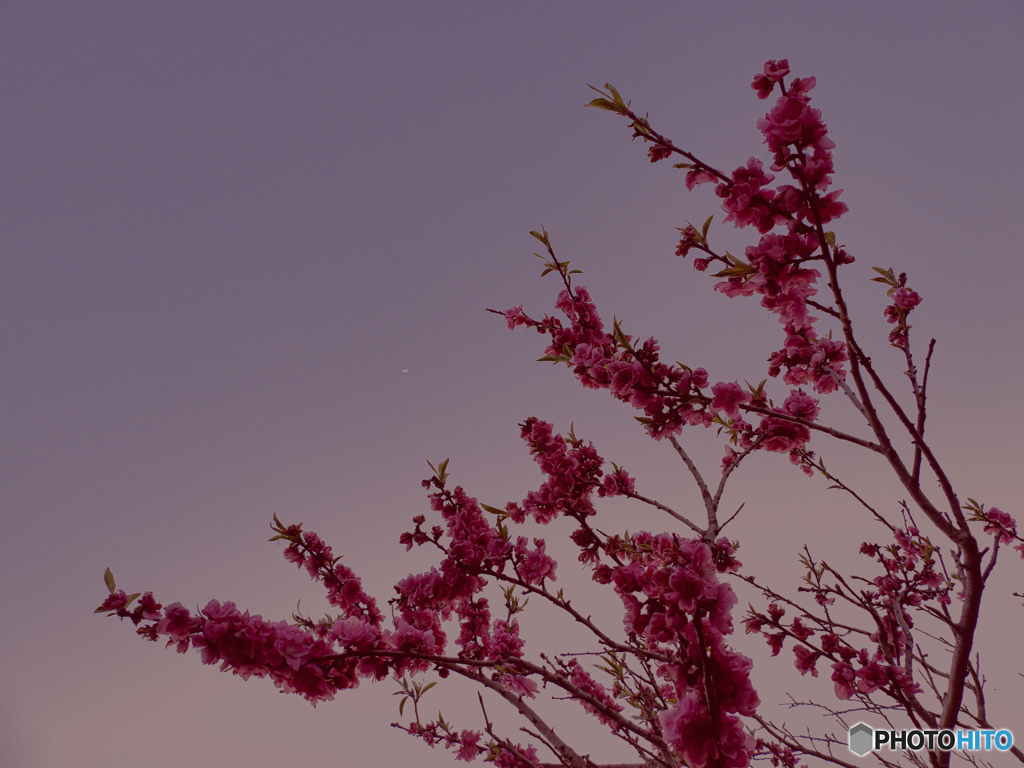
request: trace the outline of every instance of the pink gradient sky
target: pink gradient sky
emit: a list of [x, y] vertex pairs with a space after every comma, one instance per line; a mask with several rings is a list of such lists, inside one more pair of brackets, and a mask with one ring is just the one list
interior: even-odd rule
[[[2, 416], [0, 580], [0, 767], [179, 768], [183, 763], [271, 768], [286, 759], [351, 768], [415, 762], [428, 768], [452, 762], [387, 726], [398, 714], [391, 683], [350, 693], [316, 709], [260, 681], [246, 683], [134, 637], [131, 627], [94, 615], [107, 565], [129, 591], [151, 589], [166, 603], [230, 599], [271, 619], [323, 608], [316, 589], [267, 542], [272, 514], [319, 531], [382, 598], [397, 578], [428, 564], [396, 543], [412, 515], [428, 510], [420, 485], [429, 461], [450, 457], [455, 480], [489, 504], [522, 498], [540, 479], [518, 437], [517, 421], [534, 414], [575, 429], [664, 500], [685, 507], [695, 497], [665, 449], [642, 438], [626, 409], [535, 360], [540, 338], [510, 333], [484, 307], [549, 310], [557, 286], [541, 279], [529, 230], [546, 225], [560, 256], [573, 260], [607, 319], [616, 314], [636, 336], [658, 335], [669, 358], [710, 369], [713, 379], [759, 379], [779, 331], [754, 308], [712, 293], [710, 281], [673, 257], [675, 227], [720, 211], [708, 190], [687, 195], [677, 171], [649, 164], [618, 118], [583, 108], [590, 84], [613, 83], [664, 132], [724, 169], [764, 154], [754, 123], [765, 110], [748, 83], [766, 58], [788, 57], [797, 74], [818, 76], [815, 98], [836, 142], [837, 185], [851, 209], [837, 232], [858, 260], [845, 277], [881, 358], [898, 362], [884, 343], [883, 292], [866, 282], [872, 264], [905, 270], [926, 301], [915, 315], [918, 336], [937, 336], [930, 434], [962, 492], [1024, 519], [1022, 499], [1021, 305], [1024, 179], [1024, 4], [1009, 2], [777, 3], [590, 3], [6, 3], [0, 8]], [[845, 552], [877, 532], [783, 461], [767, 457], [750, 465], [731, 497], [748, 505], [730, 533], [744, 544], [740, 560], [796, 584], [799, 545]], [[1024, 738], [1024, 683], [1006, 672], [1024, 627], [1019, 601], [992, 599], [985, 634], [993, 701]], [[848, 470], [891, 508], [901, 496], [877, 480], [878, 467], [857, 457]], [[759, 665], [762, 699], [781, 700], [790, 660]], [[629, 508], [609, 528], [656, 528], [666, 522]], [[1005, 558], [1003, 587], [1022, 584], [1021, 563]], [[462, 727], [479, 727], [477, 711], [451, 702]], [[745, 237], [717, 227], [721, 244], [741, 249]], [[722, 453], [714, 446], [700, 455], [710, 468]], [[618, 608], [604, 596], [608, 622], [618, 624]], [[571, 586], [571, 557], [559, 574]]]

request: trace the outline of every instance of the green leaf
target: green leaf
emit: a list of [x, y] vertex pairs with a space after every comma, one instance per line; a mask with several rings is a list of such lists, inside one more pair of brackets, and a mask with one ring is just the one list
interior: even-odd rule
[[506, 511], [486, 504], [481, 503], [481, 508], [490, 513], [497, 515], [507, 515]]
[[404, 707], [406, 702], [408, 698], [407, 695], [400, 700], [399, 710], [399, 714], [401, 718], [404, 713]]
[[110, 568], [108, 566], [104, 573], [104, 581], [110, 593], [115, 592], [116, 588], [116, 583], [114, 577]]
[[872, 267], [872, 270], [882, 276], [877, 278], [871, 278], [871, 281], [884, 283], [891, 286], [895, 289], [898, 285], [898, 282], [892, 268], [886, 269], [876, 267]]
[[721, 278], [738, 277], [750, 274], [751, 270], [750, 269], [736, 268], [734, 267], [725, 269], [713, 274], [712, 277]]
[[587, 86], [602, 97], [593, 100], [585, 106], [612, 111], [618, 114], [625, 115], [629, 114], [627, 105], [617, 90], [611, 84], [605, 83], [606, 92], [592, 86]]
[[701, 232], [702, 237], [706, 239], [708, 230], [713, 219], [713, 215], [707, 218], [702, 227]]
[[637, 135], [643, 136], [652, 134], [648, 124], [644, 121], [634, 121], [631, 125]]
[[745, 383], [747, 384], [748, 388], [752, 394], [759, 398], [762, 395], [764, 387], [768, 379], [762, 379], [756, 387], [752, 386], [745, 379]]
[[530, 235], [539, 241], [547, 247], [550, 247], [550, 242], [547, 231], [543, 226], [541, 232], [534, 231], [530, 231]]
[[620, 322], [617, 318], [613, 316], [613, 338], [623, 349], [632, 350], [628, 339], [621, 328]]

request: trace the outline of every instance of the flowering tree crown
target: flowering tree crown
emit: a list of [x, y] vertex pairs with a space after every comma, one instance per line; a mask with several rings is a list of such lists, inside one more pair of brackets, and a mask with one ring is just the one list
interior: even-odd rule
[[[934, 340], [918, 367], [907, 320], [922, 301], [903, 274], [875, 267], [873, 279], [887, 289], [888, 343], [901, 355], [912, 407], [905, 410], [860, 345], [841, 286], [840, 273], [855, 260], [830, 229], [848, 209], [832, 185], [834, 144], [810, 96], [815, 79], [791, 77], [787, 60], [767, 62], [751, 83], [759, 98], [777, 100], [757, 125], [770, 155], [769, 164], [753, 156], [730, 173], [722, 172], [656, 131], [610, 84], [588, 105], [623, 116], [654, 162], [676, 159], [687, 189], [712, 183], [728, 223], [758, 232], [742, 258], [711, 246], [711, 219], [679, 228], [678, 257], [692, 256], [696, 271], [714, 270], [715, 290], [730, 298], [755, 296], [781, 327], [782, 345], [768, 357], [767, 377], [756, 386], [717, 380], [704, 368], [664, 362], [656, 338], [639, 341], [616, 321], [605, 325], [588, 290], [573, 281], [580, 272], [556, 256], [547, 231], [532, 232], [543, 247], [544, 272], [560, 279], [555, 316], [531, 317], [519, 306], [501, 312], [509, 328], [529, 327], [546, 337], [543, 360], [566, 365], [585, 388], [603, 390], [635, 409], [646, 433], [673, 449], [700, 491], [704, 510], [685, 514], [643, 493], [627, 470], [602, 458], [592, 444], [531, 415], [520, 424], [521, 436], [546, 479], [519, 500], [489, 507], [450, 483], [446, 460], [423, 482], [434, 518], [418, 515], [400, 543], [437, 550], [438, 565], [399, 580], [385, 611], [348, 566], [314, 532], [274, 519], [272, 540], [284, 543], [284, 556], [324, 586], [332, 615], [274, 622], [214, 599], [197, 611], [118, 589], [108, 568], [109, 595], [97, 611], [132, 620], [140, 634], [244, 677], [264, 677], [315, 704], [368, 681], [397, 680], [402, 718], [411, 702], [411, 720], [397, 726], [466, 762], [482, 758], [502, 768], [607, 766], [564, 736], [536, 702], [542, 693], [580, 705], [600, 728], [629, 746], [643, 767], [740, 768], [760, 757], [791, 768], [806, 760], [846, 765], [845, 734], [828, 728], [798, 733], [766, 716], [750, 678], [752, 660], [733, 648], [738, 585], [761, 596], [742, 621], [746, 633], [762, 636], [773, 657], [788, 649], [800, 675], [830, 675], [829, 703], [818, 702], [842, 727], [854, 715], [932, 728], [991, 727], [974, 647], [982, 594], [1001, 548], [1011, 547], [1024, 558], [1024, 543], [1010, 514], [958, 495], [924, 436], [926, 394]], [[784, 454], [808, 476], [821, 475], [858, 502], [886, 531], [885, 543], [863, 542], [866, 575], [846, 576], [804, 548], [805, 579], [797, 597], [744, 572], [720, 511], [723, 490], [742, 462], [756, 450]], [[567, 519], [579, 562], [621, 605], [621, 622], [583, 615], [554, 584], [559, 567], [543, 540], [516, 532], [529, 519], [544, 525]], [[809, 446], [813, 438], [844, 441], [881, 456], [909, 497], [894, 510], [877, 510], [826, 466]], [[594, 647], [553, 656], [528, 653], [518, 617], [531, 598], [545, 601], [589, 633]], [[455, 673], [480, 687], [480, 712], [469, 728], [421, 717], [419, 702], [436, 681]], [[599, 499], [622, 497], [661, 510], [672, 530], [610, 533], [614, 521], [597, 522]], [[685, 429], [717, 427], [725, 443], [718, 477], [706, 478], [679, 439]], [[861, 434], [822, 423], [819, 396], [845, 397], [862, 419]], [[526, 743], [515, 740], [491, 716], [498, 701], [525, 721]], [[889, 763], [948, 765], [952, 753], [937, 749], [893, 757]], [[772, 397], [767, 381], [780, 378], [784, 387]], [[896, 437], [909, 438], [910, 452], [897, 449]]]

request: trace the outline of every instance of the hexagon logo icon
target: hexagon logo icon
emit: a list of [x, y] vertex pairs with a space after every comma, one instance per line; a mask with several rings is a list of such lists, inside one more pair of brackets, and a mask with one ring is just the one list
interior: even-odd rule
[[873, 745], [873, 729], [869, 726], [863, 723], [859, 723], [849, 729], [849, 749], [855, 754], [862, 757], [872, 751]]

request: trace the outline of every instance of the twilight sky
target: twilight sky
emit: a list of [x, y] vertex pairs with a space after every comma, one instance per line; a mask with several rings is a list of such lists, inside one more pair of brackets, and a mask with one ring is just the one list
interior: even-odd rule
[[[1024, 179], [1024, 4], [984, 2], [734, 3], [223, 2], [219, 3], [7, 2], [0, 6], [0, 219], [3, 437], [0, 494], [0, 765], [15, 768], [161, 768], [231, 764], [270, 768], [289, 758], [353, 768], [413, 761], [428, 768], [452, 762], [387, 726], [398, 716], [391, 682], [348, 693], [315, 709], [261, 681], [244, 682], [135, 637], [130, 626], [91, 613], [104, 597], [103, 569], [110, 565], [123, 588], [194, 606], [216, 596], [273, 619], [325, 610], [318, 590], [267, 541], [272, 514], [318, 531], [382, 600], [399, 577], [430, 566], [425, 552], [406, 555], [397, 538], [427, 506], [419, 481], [430, 473], [425, 462], [450, 458], [454, 480], [489, 504], [521, 498], [541, 480], [518, 436], [517, 422], [534, 414], [595, 442], [601, 454], [626, 466], [649, 493], [684, 509], [697, 498], [665, 446], [644, 439], [627, 409], [602, 393], [584, 392], [565, 370], [533, 362], [543, 346], [536, 334], [511, 333], [485, 307], [550, 311], [557, 284], [541, 278], [529, 230], [546, 226], [560, 255], [579, 267], [605, 318], [624, 317], [627, 332], [660, 338], [667, 358], [708, 368], [713, 380], [764, 378], [764, 358], [780, 341], [779, 327], [753, 306], [711, 292], [712, 281], [672, 255], [678, 226], [722, 215], [708, 188], [688, 195], [668, 164], [652, 166], [616, 116], [582, 108], [592, 84], [611, 82], [664, 133], [726, 171], [764, 152], [754, 124], [767, 108], [748, 86], [765, 59], [788, 57], [795, 74], [818, 77], [814, 98], [836, 142], [836, 182], [851, 210], [836, 229], [858, 261], [845, 275], [873, 353], [898, 380], [898, 359], [884, 342], [884, 291], [867, 281], [872, 265], [903, 269], [925, 300], [913, 318], [918, 339], [937, 336], [929, 434], [961, 494], [1001, 507], [1022, 521], [1021, 305]], [[853, 561], [858, 542], [880, 535], [843, 500], [770, 455], [749, 463], [729, 499], [748, 504], [732, 531], [745, 565], [795, 587], [800, 545]], [[983, 629], [993, 707], [1024, 737], [1024, 686], [1005, 671], [1024, 626], [1024, 610], [1003, 595], [1022, 584], [1021, 563], [1006, 556]], [[821, 441], [818, 451], [891, 510], [902, 496], [879, 480], [879, 465]], [[792, 659], [765, 660], [763, 645], [740, 636], [736, 646], [755, 656], [762, 700], [781, 701]], [[662, 530], [667, 523], [646, 510], [615, 507], [606, 528]], [[711, 472], [722, 450], [699, 434], [688, 438]], [[711, 236], [739, 251], [751, 236], [715, 224]], [[479, 712], [448, 696], [461, 727], [479, 727]], [[618, 626], [620, 607], [601, 592], [609, 624]], [[574, 584], [570, 554], [558, 571], [567, 588]], [[832, 696], [826, 674], [812, 691]]]

